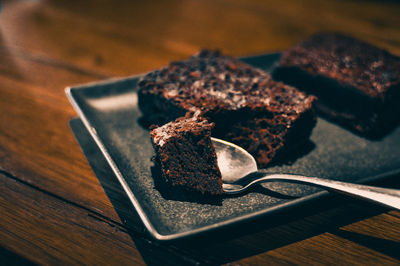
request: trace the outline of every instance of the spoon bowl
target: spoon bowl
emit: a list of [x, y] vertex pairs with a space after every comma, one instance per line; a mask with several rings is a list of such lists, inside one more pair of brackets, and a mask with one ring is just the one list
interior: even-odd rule
[[224, 184], [229, 183], [233, 183], [250, 174], [258, 170], [256, 161], [251, 154], [250, 154], [244, 149], [239, 146], [224, 140], [219, 139], [215, 138], [211, 138], [214, 147], [217, 155], [218, 166], [221, 172], [223, 179]]
[[370, 201], [392, 208], [400, 210], [400, 190], [383, 188], [371, 186], [350, 183], [315, 177], [310, 177], [299, 175], [278, 173], [274, 174], [268, 173], [264, 170], [258, 170], [257, 163], [251, 154], [239, 146], [229, 142], [215, 138], [211, 138], [217, 157], [218, 165], [221, 172], [223, 184], [223, 189], [226, 194], [237, 194], [245, 192], [256, 184], [275, 181], [305, 184], [323, 188], [333, 192], [337, 192], [343, 194], [353, 197]]

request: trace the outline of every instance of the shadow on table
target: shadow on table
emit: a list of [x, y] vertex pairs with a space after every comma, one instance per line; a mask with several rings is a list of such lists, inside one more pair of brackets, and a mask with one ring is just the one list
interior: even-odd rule
[[358, 244], [364, 246], [368, 248], [389, 256], [400, 260], [400, 251], [399, 253], [400, 244], [399, 242], [366, 235], [362, 234], [341, 229], [336, 228], [328, 232], [330, 233]]
[[0, 247], [0, 265], [18, 265], [31, 266], [38, 265], [24, 258], [17, 254], [2, 247]]
[[[166, 265], [187, 264], [222, 264], [242, 259], [284, 246], [327, 232], [333, 232], [339, 236], [395, 258], [400, 259], [394, 247], [399, 244], [393, 241], [360, 235], [356, 233], [341, 230], [340, 227], [374, 216], [387, 211], [387, 209], [362, 202], [351, 204], [346, 203], [349, 199], [339, 196], [328, 196], [315, 201], [291, 208], [276, 214], [258, 218], [185, 239], [166, 242], [154, 240], [147, 232], [138, 215], [100, 151], [79, 119], [70, 120], [70, 125], [89, 163], [102, 185], [107, 195], [145, 262], [150, 265], [157, 265], [161, 262]], [[397, 177], [397, 181], [393, 179], [382, 181], [378, 184], [382, 186], [388, 185], [400, 187], [400, 182]]]

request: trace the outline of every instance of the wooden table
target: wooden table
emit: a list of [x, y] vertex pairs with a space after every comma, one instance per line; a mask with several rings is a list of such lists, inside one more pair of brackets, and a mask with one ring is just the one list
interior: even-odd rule
[[[400, 264], [400, 212], [390, 210], [340, 197], [328, 198], [320, 203], [294, 210], [283, 217], [263, 218], [213, 234], [178, 242], [166, 243], [158, 242], [149, 237], [140, 221], [107, 167], [92, 170], [70, 130], [68, 121], [77, 115], [63, 94], [66, 86], [118, 76], [124, 76], [148, 71], [166, 64], [170, 61], [186, 58], [201, 48], [220, 48], [225, 53], [235, 56], [251, 55], [282, 50], [316, 31], [340, 31], [370, 42], [400, 55], [400, 4], [393, 1], [264, 1], [229, 0], [115, 1], [26, 0], [22, 1], [3, 1], [0, 16], [0, 233], [1, 256], [0, 262], [47, 264], [102, 264], [113, 265], [172, 264], [224, 264], [229, 263], [241, 265], [280, 264]], [[400, 188], [399, 176], [377, 184], [385, 186]], [[111, 177], [101, 184], [94, 172]], [[96, 157], [97, 151], [93, 150], [91, 155]]]

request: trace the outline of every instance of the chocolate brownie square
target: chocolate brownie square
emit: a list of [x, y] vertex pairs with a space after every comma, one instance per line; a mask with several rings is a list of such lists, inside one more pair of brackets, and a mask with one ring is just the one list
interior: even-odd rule
[[261, 168], [268, 165], [289, 150], [308, 140], [316, 121], [313, 105], [316, 99], [314, 96], [309, 96], [295, 88], [273, 80], [269, 74], [233, 58], [221, 55], [219, 52], [203, 51], [187, 60], [172, 63], [168, 66], [152, 72], [144, 76], [139, 83], [139, 106], [145, 116], [153, 123], [161, 124], [171, 121], [188, 113], [200, 112], [200, 115], [209, 121], [215, 123], [212, 133], [213, 136], [235, 143], [252, 153]]
[[381, 138], [398, 125], [400, 114], [400, 58], [386, 51], [350, 37], [338, 34], [324, 33], [315, 35], [293, 46], [283, 53], [278, 66], [273, 73], [274, 78], [296, 87], [308, 93], [316, 95], [318, 99], [317, 108], [320, 114], [331, 120], [364, 136], [371, 138]]

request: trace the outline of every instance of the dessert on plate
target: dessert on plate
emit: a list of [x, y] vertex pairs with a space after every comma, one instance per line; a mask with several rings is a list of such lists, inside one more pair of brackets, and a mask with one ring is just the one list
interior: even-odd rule
[[306, 92], [318, 96], [316, 107], [321, 115], [350, 129], [366, 137], [375, 138], [382, 137], [397, 125], [400, 117], [400, 58], [384, 50], [350, 37], [331, 33], [321, 33], [302, 41], [285, 51], [282, 55], [278, 65], [273, 74], [274, 78], [296, 87]]
[[172, 62], [167, 66], [147, 74], [139, 81], [139, 106], [144, 116], [154, 124], [162, 125], [181, 117], [196, 113], [209, 122], [215, 124], [211, 132], [212, 136], [227, 140], [241, 146], [252, 154], [260, 167], [264, 167], [272, 163], [283, 154], [297, 147], [308, 139], [316, 122], [316, 118], [313, 106], [316, 100], [315, 96], [309, 96], [293, 87], [273, 80], [269, 74], [233, 58], [225, 56], [215, 51], [202, 51], [187, 60]]
[[217, 164], [217, 158], [210, 138], [212, 129], [214, 124], [196, 116], [188, 118], [181, 117], [162, 126], [154, 128], [150, 133], [153, 146], [156, 152], [156, 159], [161, 168], [162, 175], [167, 182], [175, 186], [181, 186], [205, 193], [218, 195], [223, 193], [222, 186], [221, 174]]

